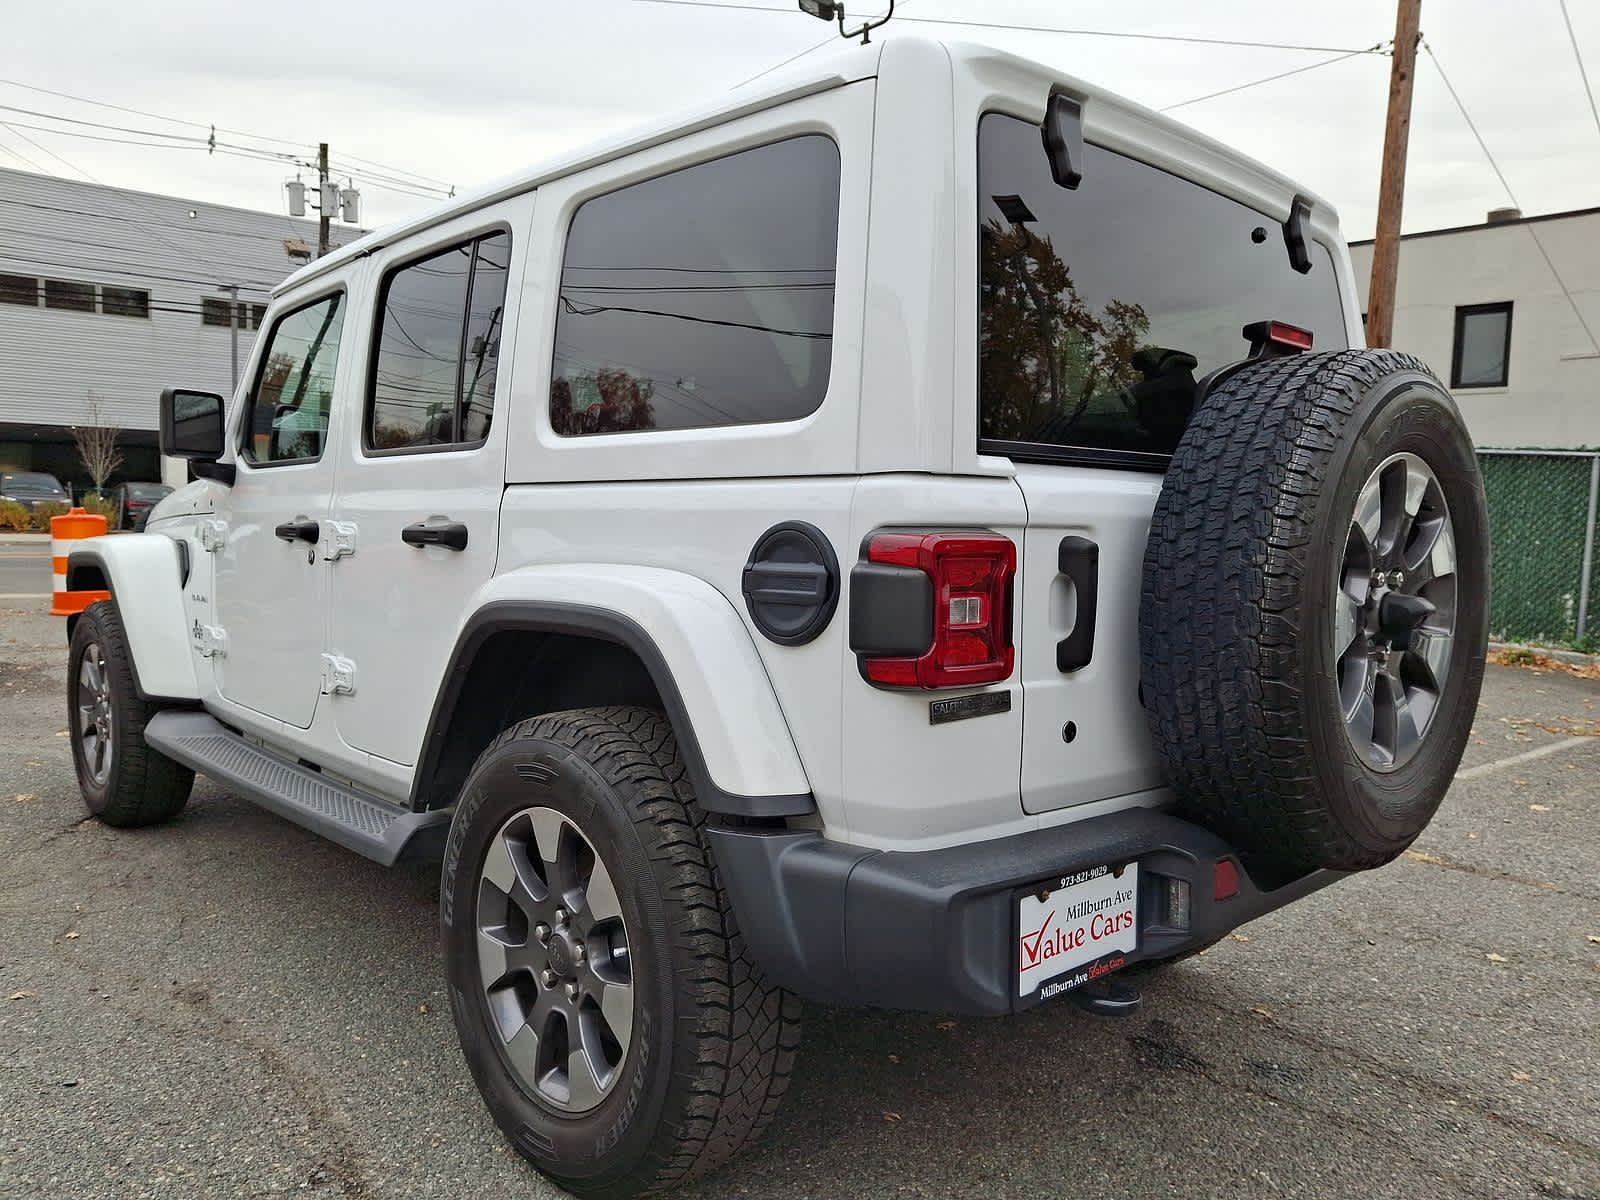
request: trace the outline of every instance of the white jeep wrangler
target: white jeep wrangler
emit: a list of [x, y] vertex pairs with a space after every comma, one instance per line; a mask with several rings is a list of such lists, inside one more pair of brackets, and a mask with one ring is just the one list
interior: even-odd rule
[[196, 771], [380, 863], [442, 853], [441, 936], [459, 1040], [494, 1120], [534, 1164], [580, 1195], [624, 1196], [671, 1186], [728, 1159], [772, 1118], [799, 1048], [800, 1000], [998, 1016], [1062, 995], [1103, 1014], [1138, 1003], [1120, 968], [1172, 960], [1336, 879], [1393, 859], [1426, 825], [1452, 779], [1476, 703], [1486, 638], [1485, 510], [1472, 447], [1449, 395], [1418, 360], [1364, 348], [1348, 258], [1329, 205], [1192, 131], [1037, 64], [984, 47], [898, 38], [762, 84], [676, 122], [563, 157], [309, 264], [279, 288], [235, 399], [171, 390], [162, 400], [162, 446], [200, 477], [159, 504], [144, 534], [88, 540], [70, 554], [69, 586], [111, 591], [70, 626], [69, 700], [76, 768], [90, 811], [113, 826], [159, 823], [183, 809]]

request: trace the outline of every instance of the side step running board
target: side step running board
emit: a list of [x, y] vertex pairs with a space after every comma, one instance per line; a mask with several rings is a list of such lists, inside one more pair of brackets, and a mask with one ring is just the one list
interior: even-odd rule
[[247, 799], [372, 860], [390, 866], [401, 860], [433, 860], [441, 857], [453, 810], [412, 812], [289, 761], [233, 733], [205, 712], [172, 710], [158, 713], [146, 724], [145, 741], [165, 755], [239, 791]]

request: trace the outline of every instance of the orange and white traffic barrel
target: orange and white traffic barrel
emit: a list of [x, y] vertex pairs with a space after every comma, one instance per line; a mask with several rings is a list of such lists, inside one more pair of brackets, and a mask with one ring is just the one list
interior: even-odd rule
[[107, 534], [107, 520], [104, 516], [87, 513], [82, 507], [72, 507], [67, 514], [51, 518], [53, 589], [51, 615], [68, 616], [80, 613], [94, 602], [111, 599], [109, 591], [99, 590], [68, 591], [67, 586], [68, 557], [73, 541]]

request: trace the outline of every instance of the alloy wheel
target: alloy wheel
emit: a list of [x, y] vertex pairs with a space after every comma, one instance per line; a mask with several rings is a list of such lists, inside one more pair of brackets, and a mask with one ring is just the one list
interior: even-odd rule
[[1455, 633], [1456, 591], [1456, 547], [1450, 515], [1439, 481], [1424, 460], [1413, 453], [1390, 455], [1372, 471], [1359, 493], [1349, 527], [1333, 604], [1333, 644], [1338, 666], [1337, 683], [1347, 737], [1369, 767], [1384, 773], [1399, 768], [1415, 754], [1430, 728], [1448, 678]]
[[479, 974], [487, 1006], [506, 1063], [525, 1090], [560, 1112], [578, 1114], [596, 1106], [615, 1086], [630, 1045], [634, 1018], [634, 997], [628, 932], [611, 874], [582, 830], [566, 816], [550, 808], [532, 807], [513, 815], [493, 837], [479, 874], [476, 921]]
[[98, 643], [91, 642], [86, 645], [78, 670], [76, 703], [77, 725], [76, 732], [85, 768], [95, 786], [104, 786], [110, 774], [114, 722], [107, 665], [103, 651]]

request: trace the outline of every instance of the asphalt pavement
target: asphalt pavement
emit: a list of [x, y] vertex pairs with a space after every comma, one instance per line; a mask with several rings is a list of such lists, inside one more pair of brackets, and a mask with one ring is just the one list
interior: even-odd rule
[[50, 540], [42, 535], [0, 536], [0, 609], [27, 603], [30, 599], [49, 595], [52, 589]]
[[[1049, 1004], [1017, 1020], [957, 1020], [884, 1012], [808, 1010], [806, 1043], [784, 1114], [766, 1138], [686, 1197], [1139, 1197], [1600, 1199], [1600, 683], [1549, 672], [1492, 667], [1463, 769], [1435, 823], [1407, 856], [1254, 923], [1209, 951], [1152, 978], [1138, 1015], [1107, 1021]], [[259, 810], [202, 779], [185, 814], [165, 828], [119, 833], [84, 819], [64, 736], [62, 625], [0, 604], [0, 1196], [39, 1197], [547, 1197], [559, 1194], [510, 1152], [485, 1113], [459, 1055], [440, 976], [435, 868], [381, 869]]]

